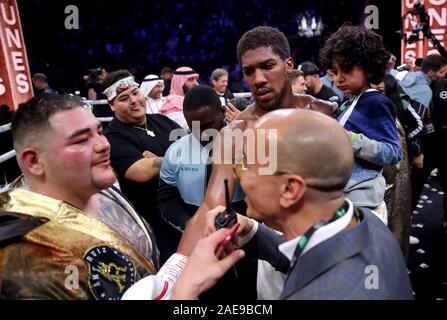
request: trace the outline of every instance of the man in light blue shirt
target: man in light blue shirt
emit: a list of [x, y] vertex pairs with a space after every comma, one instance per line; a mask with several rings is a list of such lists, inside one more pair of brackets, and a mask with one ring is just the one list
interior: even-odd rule
[[345, 100], [345, 96], [343, 92], [339, 89], [337, 87], [335, 83], [335, 76], [333, 72], [329, 69], [327, 70], [326, 71], [326, 75], [320, 78], [321, 82], [326, 86], [332, 89], [339, 97], [341, 102], [342, 102]]

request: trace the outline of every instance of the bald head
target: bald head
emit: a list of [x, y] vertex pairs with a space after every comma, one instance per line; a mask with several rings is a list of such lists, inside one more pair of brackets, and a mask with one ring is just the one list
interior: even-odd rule
[[[323, 191], [342, 191], [351, 176], [353, 161], [353, 151], [345, 130], [333, 119], [318, 112], [308, 110], [290, 109], [282, 109], [268, 113], [256, 122], [255, 129], [277, 129], [277, 170], [298, 174], [304, 178], [308, 186]], [[274, 139], [270, 136], [266, 139]]]

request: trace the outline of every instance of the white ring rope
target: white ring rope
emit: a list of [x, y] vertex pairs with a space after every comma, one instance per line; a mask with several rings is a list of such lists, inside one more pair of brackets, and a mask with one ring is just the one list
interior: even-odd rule
[[15, 150], [11, 150], [11, 151], [5, 153], [1, 155], [0, 156], [0, 164], [16, 156], [16, 154]]
[[0, 126], [0, 133], [2, 133], [10, 130], [11, 128], [11, 123], [10, 123]]
[[[6, 161], [7, 161], [16, 156], [16, 154], [15, 150], [11, 150], [11, 151], [5, 153], [1, 155], [0, 156], [0, 164], [1, 164]], [[88, 103], [94, 105], [108, 105], [108, 101], [104, 99], [105, 100], [97, 100], [95, 101], [87, 100]], [[252, 96], [251, 92], [245, 92], [243, 93], [234, 93], [234, 96], [240, 98], [248, 98]], [[0, 133], [2, 133], [10, 130], [11, 128], [11, 123], [0, 126]], [[96, 119], [101, 122], [108, 122], [112, 121], [113, 117], [97, 117]]]

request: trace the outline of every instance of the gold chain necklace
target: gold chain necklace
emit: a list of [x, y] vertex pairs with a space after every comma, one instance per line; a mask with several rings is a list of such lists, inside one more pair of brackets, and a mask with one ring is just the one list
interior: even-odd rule
[[144, 128], [139, 127], [137, 126], [133, 126], [134, 128], [145, 131], [148, 136], [155, 137], [155, 133], [147, 128], [147, 120], [144, 124]]

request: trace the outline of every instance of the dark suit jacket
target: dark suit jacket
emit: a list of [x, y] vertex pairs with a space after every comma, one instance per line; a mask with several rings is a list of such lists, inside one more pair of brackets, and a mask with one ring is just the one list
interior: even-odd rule
[[288, 273], [280, 299], [302, 300], [311, 299], [413, 299], [411, 286], [402, 253], [395, 238], [386, 226], [368, 210], [360, 209], [361, 218], [357, 225], [351, 228], [343, 230], [334, 236], [322, 242], [299, 257], [295, 265], [288, 267], [289, 261], [278, 249], [278, 245], [284, 241], [279, 235], [270, 229], [260, 224], [257, 234], [244, 248], [248, 255], [256, 255], [260, 259], [270, 262], [277, 270]]

